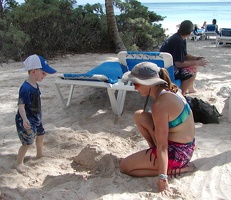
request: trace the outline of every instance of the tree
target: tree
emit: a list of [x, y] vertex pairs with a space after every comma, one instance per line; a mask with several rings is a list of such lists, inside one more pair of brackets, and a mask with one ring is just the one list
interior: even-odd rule
[[116, 19], [114, 14], [113, 1], [114, 0], [105, 0], [106, 14], [108, 30], [109, 38], [112, 43], [113, 46], [111, 47], [116, 50], [114, 51], [117, 53], [121, 51], [126, 50], [126, 48], [120, 36], [117, 25]]
[[139, 50], [144, 51], [151, 50], [151, 51], [157, 47], [164, 41], [166, 37], [164, 33], [164, 30], [158, 22], [163, 20], [165, 18], [159, 15], [154, 12], [148, 11], [148, 7], [142, 5], [139, 1], [135, 0], [127, 0], [123, 1], [119, 0], [114, 0], [116, 7], [120, 9], [121, 15], [116, 15], [116, 19], [118, 24], [118, 29], [121, 35], [121, 37], [125, 44], [125, 46], [131, 50]]
[[18, 3], [14, 0], [0, 0], [0, 18], [3, 18], [6, 13], [13, 8], [18, 6]]
[[[149, 12], [147, 7], [141, 5], [141, 3], [135, 0], [105, 0], [106, 15], [101, 4], [97, 3], [93, 5], [88, 4], [76, 6], [76, 0], [25, 0], [25, 3], [19, 5], [13, 0], [0, 0], [0, 13], [2, 17], [0, 19], [0, 58], [20, 60], [25, 57], [31, 54], [36, 53], [46, 57], [52, 57], [60, 53], [65, 54], [69, 52], [75, 53], [96, 52], [118, 52], [126, 49], [133, 50], [151, 50], [163, 41], [164, 35], [161, 25], [155, 22], [161, 21], [162, 17], [153, 12]], [[121, 14], [115, 15], [114, 11], [114, 7], [119, 8]]]

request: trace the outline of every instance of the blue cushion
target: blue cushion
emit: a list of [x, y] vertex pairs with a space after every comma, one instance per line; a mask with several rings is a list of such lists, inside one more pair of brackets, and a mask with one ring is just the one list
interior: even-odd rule
[[[164, 67], [164, 60], [147, 59], [139, 58], [141, 59], [137, 58], [127, 58], [126, 60], [128, 68], [130, 69], [128, 70], [132, 70], [136, 64], [140, 63], [141, 62], [150, 62], [154, 63], [158, 66], [162, 68]], [[130, 51], [126, 52], [130, 55], [138, 56], [136, 55], [138, 54], [142, 54], [152, 56], [159, 56], [160, 52], [135, 52]], [[167, 69], [167, 70], [169, 74], [170, 78], [173, 83], [175, 83], [174, 68], [173, 66], [172, 66]], [[125, 72], [126, 69], [125, 68], [123, 72]]]
[[231, 37], [231, 29], [229, 28], [222, 28], [221, 32], [221, 36], [230, 37]]
[[127, 64], [130, 71], [133, 69], [135, 65], [141, 62], [150, 62], [154, 63], [158, 66], [160, 67], [164, 67], [164, 61], [162, 60], [158, 60], [142, 59], [126, 59]]

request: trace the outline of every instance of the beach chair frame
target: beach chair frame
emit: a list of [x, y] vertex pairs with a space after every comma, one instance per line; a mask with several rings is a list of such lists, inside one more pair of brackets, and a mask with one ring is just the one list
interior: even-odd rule
[[222, 28], [219, 30], [220, 34], [221, 35], [217, 35], [216, 38], [216, 47], [227, 45], [231, 45], [231, 28]]
[[[64, 108], [69, 108], [71, 100], [73, 96], [74, 88], [76, 85], [85, 86], [98, 87], [107, 89], [108, 94], [111, 106], [114, 114], [119, 116], [123, 113], [126, 95], [127, 91], [136, 91], [133, 86], [130, 82], [124, 83], [121, 80], [123, 74], [127, 71], [133, 69], [134, 65], [140, 62], [147, 61], [155, 63], [160, 67], [164, 67], [168, 70], [170, 74], [170, 78], [174, 81], [174, 75], [173, 60], [171, 54], [163, 52], [135, 52], [123, 51], [118, 54], [118, 62], [105, 62], [98, 66], [94, 68], [85, 74], [72, 74], [67, 76], [64, 74], [58, 75], [55, 82], [55, 86], [58, 96], [63, 104]], [[69, 94], [67, 98], [61, 90], [61, 85], [70, 85]], [[108, 71], [113, 72], [113, 80], [109, 75]]]

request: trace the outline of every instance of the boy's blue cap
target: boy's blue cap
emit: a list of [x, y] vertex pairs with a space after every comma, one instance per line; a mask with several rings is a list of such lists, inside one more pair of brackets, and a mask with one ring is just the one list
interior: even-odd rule
[[49, 66], [46, 60], [41, 56], [35, 54], [30, 56], [22, 63], [24, 64], [24, 68], [21, 70], [26, 71], [34, 69], [40, 69], [45, 72], [49, 74], [53, 74], [56, 73], [56, 70], [55, 70]]

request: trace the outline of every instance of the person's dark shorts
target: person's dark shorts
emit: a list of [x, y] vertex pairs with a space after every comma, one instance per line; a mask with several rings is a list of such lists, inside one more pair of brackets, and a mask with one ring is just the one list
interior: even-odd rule
[[187, 67], [183, 68], [176, 68], [174, 74], [175, 74], [175, 78], [176, 80], [178, 79], [182, 80], [186, 80], [190, 78], [195, 74], [196, 74], [196, 68], [194, 67]]
[[22, 116], [16, 115], [15, 119], [16, 125], [16, 127], [20, 141], [21, 141], [22, 145], [29, 145], [33, 144], [34, 140], [36, 136], [44, 135], [45, 133], [45, 131], [43, 127], [42, 122], [40, 125], [36, 126], [37, 125], [30, 124], [31, 128], [32, 129], [26, 130], [23, 125], [23, 121], [21, 117]]

